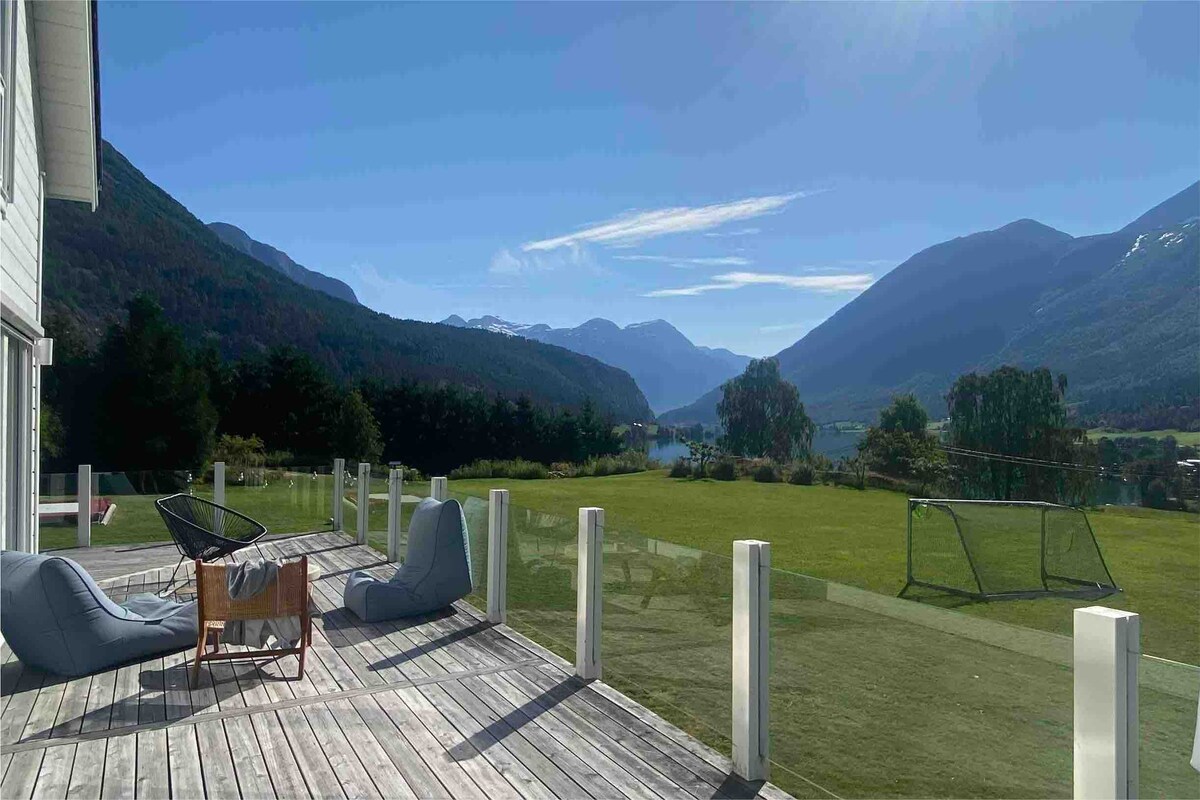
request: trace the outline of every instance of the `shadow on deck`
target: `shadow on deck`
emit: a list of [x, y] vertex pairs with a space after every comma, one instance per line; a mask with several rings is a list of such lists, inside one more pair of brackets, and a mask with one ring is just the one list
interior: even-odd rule
[[[189, 688], [189, 649], [77, 679], [65, 679], [25, 667], [5, 647], [0, 672], [0, 794], [4, 797], [358, 797], [513, 798], [788, 797], [772, 785], [747, 784], [729, 773], [730, 761], [604, 684], [578, 680], [565, 661], [504, 626], [491, 625], [473, 606], [462, 602], [442, 613], [388, 623], [364, 624], [340, 605], [346, 574], [358, 568], [391, 573], [377, 552], [334, 533], [271, 539], [262, 546], [270, 557], [307, 556], [323, 570], [313, 587], [315, 632], [304, 678], [297, 681], [295, 656], [253, 662], [216, 662], [202, 668], [199, 685]], [[113, 599], [162, 588], [177, 560], [173, 546], [125, 546], [94, 551], [58, 551], [91, 569], [155, 569], [100, 582]]]

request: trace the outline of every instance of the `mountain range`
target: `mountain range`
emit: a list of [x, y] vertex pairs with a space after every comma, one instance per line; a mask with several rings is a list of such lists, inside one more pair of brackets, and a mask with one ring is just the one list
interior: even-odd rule
[[229, 223], [221, 222], [212, 222], [207, 224], [209, 229], [224, 243], [254, 258], [304, 286], [324, 292], [332, 297], [359, 305], [358, 300], [351, 287], [339, 280], [307, 268], [297, 263], [286, 253], [268, 244], [253, 239], [243, 230]]
[[594, 318], [574, 328], [553, 328], [544, 324], [526, 324], [509, 322], [494, 316], [485, 316], [468, 320], [454, 314], [441, 322], [445, 325], [483, 330], [510, 336], [521, 337], [559, 346], [589, 356], [626, 371], [632, 376], [654, 410], [660, 412], [688, 402], [743, 371], [750, 358], [727, 350], [697, 346], [672, 325], [661, 319], [631, 324], [621, 327], [606, 319]]
[[[937, 244], [912, 256], [797, 342], [777, 354], [782, 374], [797, 385], [815, 421], [872, 420], [894, 394], [913, 391], [935, 417], [946, 413], [944, 395], [958, 374], [1012, 364], [1026, 368], [1045, 366], [1068, 377], [1068, 400], [1085, 413], [1149, 401], [1195, 397], [1200, 346], [1200, 292], [1197, 217], [1200, 213], [1200, 182], [1153, 208], [1117, 232], [1076, 238], [1030, 219]], [[659, 416], [663, 422], [715, 422], [719, 387], [692, 403]]]
[[340, 380], [372, 377], [394, 382], [413, 381], [464, 386], [514, 398], [525, 394], [538, 404], [578, 408], [590, 397], [601, 410], [623, 421], [648, 419], [652, 416], [644, 395], [626, 372], [569, 350], [520, 337], [507, 337], [431, 323], [396, 319], [300, 283], [239, 248], [229, 246], [174, 198], [150, 181], [108, 142], [102, 144], [102, 199], [96, 211], [65, 201], [47, 201], [45, 219], [44, 280], [45, 319], [51, 337], [73, 328], [84, 342], [98, 342], [109, 324], [121, 320], [126, 302], [141, 291], [153, 297], [193, 344], [212, 344], [226, 359], [254, 355], [279, 346], [292, 346], [310, 355]]

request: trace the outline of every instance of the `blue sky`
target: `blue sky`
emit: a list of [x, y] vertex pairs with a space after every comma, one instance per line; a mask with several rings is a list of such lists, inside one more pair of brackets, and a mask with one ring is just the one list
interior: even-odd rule
[[740, 5], [228, 3], [104, 3], [100, 9], [103, 128], [107, 139], [201, 219], [230, 221], [308, 266], [347, 281], [368, 306], [400, 317], [431, 320], [492, 313], [514, 321], [574, 325], [599, 315], [622, 324], [664, 318], [698, 343], [761, 356], [785, 348], [912, 253], [942, 240], [1030, 217], [1076, 235], [1114, 230], [1200, 177], [1200, 4], [847, 4]]

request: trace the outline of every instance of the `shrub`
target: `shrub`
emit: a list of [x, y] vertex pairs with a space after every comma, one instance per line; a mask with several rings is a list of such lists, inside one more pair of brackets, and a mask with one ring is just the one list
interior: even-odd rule
[[717, 480], [724, 481], [733, 481], [737, 479], [737, 471], [736, 464], [732, 459], [724, 458], [717, 461], [713, 466], [711, 470], [711, 477]]
[[503, 460], [479, 460], [457, 468], [449, 474], [450, 479], [494, 478], [527, 479], [594, 477], [640, 472], [658, 466], [645, 453], [638, 451], [628, 451], [617, 455], [599, 456], [590, 458], [582, 464], [555, 462], [549, 467], [542, 464], [521, 459]]
[[457, 468], [448, 475], [452, 479], [487, 478], [530, 479], [543, 479], [548, 477], [549, 470], [545, 465], [521, 459], [511, 460], [479, 460], [471, 464]]
[[773, 464], [763, 463], [754, 468], [752, 473], [752, 477], [755, 482], [768, 483], [779, 482], [780, 478], [778, 469]]
[[808, 461], [796, 463], [793, 467], [789, 476], [788, 482], [794, 485], [802, 485], [806, 486], [813, 485], [816, 479], [816, 471], [813, 465]]
[[[412, 483], [421, 482], [429, 479], [415, 468], [395, 463], [394, 467], [403, 470], [403, 480], [407, 483]], [[389, 469], [394, 468], [390, 464]]]
[[636, 450], [629, 450], [616, 455], [609, 455], [593, 457], [589, 459], [576, 470], [576, 476], [600, 476], [626, 474], [640, 472], [656, 467], [656, 462], [651, 461], [646, 453]]
[[295, 458], [293, 453], [283, 450], [277, 450], [273, 451], [269, 451], [264, 454], [264, 463], [271, 466], [291, 466], [295, 464]]
[[675, 461], [672, 465], [669, 473], [669, 477], [674, 478], [685, 478], [691, 475], [691, 469], [689, 465], [684, 459], [680, 458]]

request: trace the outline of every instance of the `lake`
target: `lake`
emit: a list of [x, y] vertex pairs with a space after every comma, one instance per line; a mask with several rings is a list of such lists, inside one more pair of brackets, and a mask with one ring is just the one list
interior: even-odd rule
[[[853, 456], [864, 432], [860, 430], [840, 432], [831, 428], [819, 428], [814, 435], [813, 450], [835, 461], [840, 458]], [[681, 442], [651, 440], [649, 444], [648, 453], [649, 457], [667, 465], [679, 458], [687, 458], [689, 449]]]

